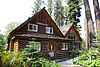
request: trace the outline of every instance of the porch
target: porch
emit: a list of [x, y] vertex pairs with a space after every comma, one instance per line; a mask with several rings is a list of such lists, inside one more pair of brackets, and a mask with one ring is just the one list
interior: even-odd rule
[[35, 38], [30, 38], [32, 39], [28, 38], [29, 39], [22, 37], [24, 38], [18, 37], [19, 38], [15, 37], [17, 38], [11, 42], [10, 43], [10, 47], [12, 48], [10, 48], [12, 52], [15, 48], [16, 50], [14, 51], [20, 51], [24, 49], [25, 47], [26, 49], [26, 45], [29, 45], [29, 42], [33, 42], [34, 44], [32, 45], [35, 45], [35, 43], [39, 46], [40, 46], [38, 49], [38, 51], [39, 49], [42, 54], [41, 58], [42, 57], [49, 59], [52, 59], [63, 58], [68, 56], [68, 51], [72, 49], [72, 46], [71, 41], [65, 40], [61, 40], [49, 39]]

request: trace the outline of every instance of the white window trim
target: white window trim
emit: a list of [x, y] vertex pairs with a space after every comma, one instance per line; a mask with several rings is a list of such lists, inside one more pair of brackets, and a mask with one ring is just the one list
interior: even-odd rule
[[[67, 43], [63, 43], [62, 42], [63, 47], [62, 50], [68, 50], [68, 44]], [[65, 49], [65, 44], [66, 44], [66, 48]]]
[[40, 42], [35, 42], [34, 41], [34, 46], [36, 46], [36, 43], [38, 43], [39, 47], [40, 48], [36, 50], [40, 51], [41, 50], [41, 46]]
[[[28, 31], [30, 31], [37, 32], [38, 30], [38, 25], [34, 24], [30, 24], [29, 22], [28, 27]], [[29, 29], [29, 25], [33, 25], [31, 26], [36, 25], [36, 30], [31, 30]]]
[[[51, 27], [46, 27], [46, 29], [49, 28], [49, 32], [45, 31], [47, 32], [45, 33], [53, 34], [53, 28]], [[50, 29], [52, 29], [52, 32], [50, 33]]]

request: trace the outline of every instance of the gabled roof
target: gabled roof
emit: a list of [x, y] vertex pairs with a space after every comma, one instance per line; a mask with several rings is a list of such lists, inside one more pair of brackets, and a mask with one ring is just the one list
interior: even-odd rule
[[[41, 13], [43, 13], [46, 17], [46, 18], [51, 24], [54, 28], [55, 30], [55, 31], [60, 35], [56, 37], [52, 36], [49, 35], [49, 36], [46, 35], [47, 38], [51, 37], [50, 38], [54, 37], [54, 39], [58, 38], [56, 39], [62, 39], [66, 40], [66, 38], [65, 38], [70, 30], [71, 30], [73, 27], [75, 31], [80, 40], [82, 40], [78, 32], [75, 28], [73, 24], [69, 24], [65, 26], [58, 28], [58, 27], [54, 21], [52, 19], [48, 13], [45, 9], [44, 7], [43, 9], [42, 9], [33, 16], [32, 17], [28, 19], [23, 23], [11, 32], [10, 33], [8, 37], [8, 41], [13, 34], [14, 36], [14, 33], [26, 24], [28, 23], [35, 17]], [[19, 36], [24, 35], [26, 34], [18, 34], [20, 35], [16, 34], [16, 36]], [[27, 35], [31, 36], [33, 35], [28, 34]], [[34, 37], [35, 33], [33, 36]], [[36, 33], [36, 35], [37, 35], [37, 34]], [[41, 35], [42, 35], [42, 34], [41, 33]], [[44, 34], [43, 33], [43, 35], [44, 35]], [[41, 37], [41, 36], [40, 35], [40, 37]]]
[[41, 13], [42, 11], [46, 17], [46, 19], [48, 19], [54, 28], [57, 33], [62, 37], [64, 37], [62, 33], [59, 29], [58, 27], [52, 19], [48, 13], [45, 9], [45, 7], [42, 9], [30, 18], [28, 19], [23, 23], [16, 28], [11, 32], [9, 34], [7, 39], [9, 40], [10, 37], [19, 29], [29, 22], [35, 17]]
[[69, 24], [65, 25], [67, 26], [60, 27], [60, 29], [62, 33], [64, 36], [65, 37], [66, 37], [68, 33], [69, 33], [71, 29], [74, 29], [74, 33], [78, 36], [78, 39], [82, 41], [82, 39], [79, 34], [75, 27], [74, 27], [73, 23]]
[[65, 36], [66, 34], [71, 28], [73, 24], [71, 23], [72, 24], [68, 24], [62, 27], [60, 27], [60, 29], [63, 35]]

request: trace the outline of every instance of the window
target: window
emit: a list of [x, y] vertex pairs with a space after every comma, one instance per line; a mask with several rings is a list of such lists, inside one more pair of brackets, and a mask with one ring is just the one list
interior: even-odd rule
[[62, 43], [62, 50], [68, 50], [68, 44], [66, 43]]
[[40, 47], [41, 49], [40, 44], [39, 42], [35, 42], [34, 45], [36, 50], [40, 51]]
[[80, 43], [72, 43], [73, 45], [73, 49], [80, 49]]
[[54, 50], [54, 43], [52, 41], [50, 44], [50, 50]]
[[61, 50], [60, 45], [60, 43], [56, 44], [58, 45], [58, 50]]
[[53, 28], [49, 27], [46, 27], [46, 33], [54, 34], [53, 33]]
[[41, 50], [41, 47], [40, 42], [29, 42], [29, 45], [33, 45], [35, 47], [33, 48], [39, 51]]
[[67, 38], [75, 40], [78, 40], [75, 36], [74, 32], [71, 30], [68, 35]]
[[34, 24], [29, 24], [28, 29], [30, 31], [32, 31], [37, 32], [38, 30], [38, 25]]

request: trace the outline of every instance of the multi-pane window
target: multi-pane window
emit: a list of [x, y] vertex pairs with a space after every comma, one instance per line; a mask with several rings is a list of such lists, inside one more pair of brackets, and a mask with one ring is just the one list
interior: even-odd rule
[[71, 30], [68, 35], [67, 38], [75, 40], [77, 40], [77, 38], [75, 36], [74, 32]]
[[46, 33], [53, 34], [53, 28], [51, 27], [46, 27]]
[[33, 48], [39, 51], [41, 50], [41, 46], [40, 42], [29, 42], [29, 45], [33, 45], [35, 47]]
[[68, 44], [66, 43], [62, 43], [62, 50], [68, 50]]
[[73, 49], [80, 49], [80, 43], [72, 43], [73, 45]]
[[30, 31], [37, 32], [38, 30], [38, 25], [34, 24], [29, 24], [28, 27], [29, 32]]
[[35, 42], [34, 45], [36, 47], [35, 50], [36, 48], [39, 52], [41, 49], [41, 47], [39, 42]]

